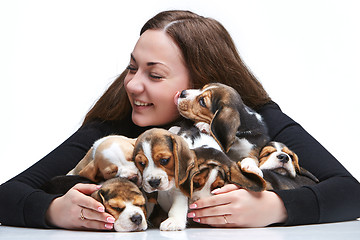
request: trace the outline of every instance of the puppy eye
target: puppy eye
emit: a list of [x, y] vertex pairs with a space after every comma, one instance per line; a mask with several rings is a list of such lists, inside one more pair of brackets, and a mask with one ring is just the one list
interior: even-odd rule
[[200, 107], [201, 106], [206, 108], [206, 104], [204, 98], [205, 97], [201, 97], [199, 100]]
[[140, 161], [142, 162], [137, 162], [137, 163], [140, 169], [141, 168], [145, 168], [146, 164], [147, 163]]
[[112, 207], [115, 211], [122, 212], [125, 208], [116, 207]]
[[164, 166], [164, 165], [168, 164], [168, 163], [170, 160], [170, 158], [163, 158], [161, 159], [160, 160], [160, 164]]

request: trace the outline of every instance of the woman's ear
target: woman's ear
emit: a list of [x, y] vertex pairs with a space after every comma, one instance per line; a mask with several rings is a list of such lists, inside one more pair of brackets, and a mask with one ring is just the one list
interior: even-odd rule
[[234, 142], [236, 137], [236, 133], [240, 125], [240, 116], [239, 112], [235, 109], [228, 107], [220, 107], [215, 113], [211, 123], [210, 122], [211, 134], [218, 143], [226, 154]]

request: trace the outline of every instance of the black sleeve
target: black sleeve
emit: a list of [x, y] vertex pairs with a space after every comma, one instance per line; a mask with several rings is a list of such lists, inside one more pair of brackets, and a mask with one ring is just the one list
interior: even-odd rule
[[41, 186], [55, 176], [67, 174], [83, 157], [96, 140], [107, 135], [123, 133], [127, 136], [134, 137], [138, 133], [134, 133], [137, 129], [130, 125], [128, 121], [120, 122], [93, 122], [82, 127], [63, 143], [58, 147], [42, 159], [20, 174], [0, 186], [0, 223], [4, 225], [22, 226], [29, 227], [40, 227], [44, 228], [49, 227], [46, 223], [45, 216], [47, 209], [54, 198], [59, 197], [56, 195], [51, 195], [39, 190]]
[[283, 201], [288, 214], [288, 218], [285, 225], [295, 225], [353, 220], [360, 217], [360, 185], [358, 181], [318, 142], [297, 123], [283, 113], [275, 102], [264, 107], [258, 111], [263, 117], [268, 127], [270, 138], [274, 141], [278, 141], [284, 143], [298, 155], [300, 165], [315, 175], [321, 181], [317, 185], [291, 190], [285, 190], [275, 191]]

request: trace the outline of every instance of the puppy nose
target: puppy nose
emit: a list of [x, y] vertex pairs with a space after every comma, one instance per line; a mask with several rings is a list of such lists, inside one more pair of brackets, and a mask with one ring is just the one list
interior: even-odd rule
[[140, 225], [142, 221], [142, 216], [140, 214], [136, 214], [134, 215], [129, 219], [135, 224], [138, 225]]
[[186, 90], [183, 90], [180, 95], [179, 98], [186, 98]]
[[152, 179], [148, 181], [150, 186], [154, 188], [156, 188], [160, 185], [160, 181], [162, 180], [159, 179]]
[[280, 154], [276, 157], [281, 161], [279, 162], [286, 163], [290, 160], [289, 159], [288, 155], [284, 154]]

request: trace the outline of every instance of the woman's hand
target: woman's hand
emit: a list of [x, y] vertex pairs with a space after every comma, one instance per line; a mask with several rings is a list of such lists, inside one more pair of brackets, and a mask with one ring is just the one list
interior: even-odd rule
[[199, 223], [207, 224], [216, 227], [263, 227], [271, 224], [284, 222], [287, 218], [287, 213], [283, 203], [279, 196], [273, 192], [268, 191], [258, 192], [254, 192], [243, 189], [239, 189], [235, 184], [228, 184], [221, 188], [213, 191], [214, 196], [199, 200], [190, 206], [190, 211], [187, 216], [194, 219], [192, 220]]
[[113, 216], [105, 212], [104, 206], [102, 204], [91, 197], [89, 195], [100, 188], [100, 186], [92, 184], [77, 184], [61, 197], [54, 199], [47, 211], [46, 216], [47, 220], [50, 224], [61, 228], [70, 229], [84, 229], [105, 230], [109, 230], [113, 228], [113, 224], [115, 220]]

